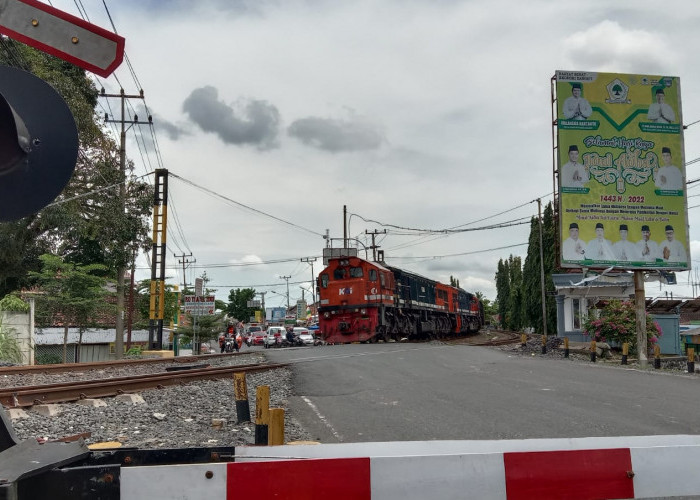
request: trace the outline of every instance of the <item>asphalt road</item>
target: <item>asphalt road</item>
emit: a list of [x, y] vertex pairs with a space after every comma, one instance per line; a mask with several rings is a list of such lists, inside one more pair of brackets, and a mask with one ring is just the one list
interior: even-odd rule
[[271, 361], [293, 363], [295, 394], [289, 404], [295, 416], [319, 441], [323, 443], [409, 440], [506, 439], [669, 434], [700, 434], [700, 413], [698, 404], [700, 377], [692, 375], [670, 375], [656, 371], [632, 369], [546, 357], [513, 355], [497, 349], [460, 345], [393, 344], [360, 344], [265, 350]]

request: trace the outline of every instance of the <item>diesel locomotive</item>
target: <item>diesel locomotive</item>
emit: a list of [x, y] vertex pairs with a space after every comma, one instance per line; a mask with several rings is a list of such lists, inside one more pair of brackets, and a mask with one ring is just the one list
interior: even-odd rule
[[483, 305], [476, 296], [459, 288], [437, 282], [411, 272], [387, 265], [383, 261], [374, 262], [355, 257], [338, 257], [329, 259], [328, 265], [319, 275], [317, 284], [319, 292], [319, 329], [324, 340], [331, 343], [370, 342], [407, 339], [411, 340], [439, 338], [477, 332], [484, 324]]

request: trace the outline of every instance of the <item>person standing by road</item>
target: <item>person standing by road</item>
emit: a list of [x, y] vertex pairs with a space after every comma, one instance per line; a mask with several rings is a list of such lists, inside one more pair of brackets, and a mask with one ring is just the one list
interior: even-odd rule
[[564, 102], [563, 109], [563, 114], [566, 119], [581, 120], [587, 120], [592, 113], [592, 108], [586, 99], [582, 95], [582, 87], [580, 83], [572, 83], [572, 96], [567, 98]]

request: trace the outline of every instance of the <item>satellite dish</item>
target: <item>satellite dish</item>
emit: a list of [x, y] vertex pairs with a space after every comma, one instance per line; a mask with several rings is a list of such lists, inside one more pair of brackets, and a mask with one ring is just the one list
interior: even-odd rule
[[62, 191], [70, 180], [76, 163], [78, 148], [78, 136], [75, 121], [65, 101], [48, 83], [26, 71], [6, 66], [0, 66], [0, 222], [14, 221], [37, 212], [53, 201]]

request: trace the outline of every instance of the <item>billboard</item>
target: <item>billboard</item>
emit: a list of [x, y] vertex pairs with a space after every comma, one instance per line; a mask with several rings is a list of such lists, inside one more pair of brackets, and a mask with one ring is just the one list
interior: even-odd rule
[[555, 76], [557, 144], [556, 176], [559, 190], [560, 238], [560, 260], [562, 267], [617, 267], [630, 270], [643, 269], [688, 270], [690, 266], [687, 202], [680, 83], [678, 77], [571, 71], [557, 71]]

